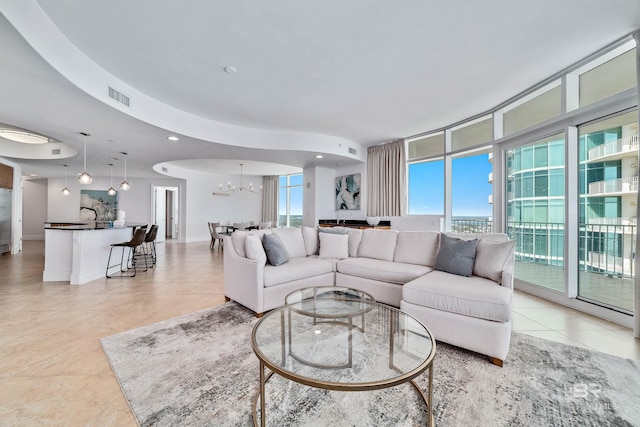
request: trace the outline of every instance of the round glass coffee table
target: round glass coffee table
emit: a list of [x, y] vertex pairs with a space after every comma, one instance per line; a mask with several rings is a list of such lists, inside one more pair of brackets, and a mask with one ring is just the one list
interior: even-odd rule
[[[287, 304], [266, 314], [255, 325], [252, 332], [252, 347], [260, 362], [260, 387], [255, 397], [253, 413], [254, 425], [265, 426], [268, 415], [265, 411], [265, 386], [274, 373], [293, 382], [319, 389], [342, 391], [370, 391], [391, 387], [410, 382], [427, 408], [427, 425], [433, 425], [432, 404], [432, 365], [435, 354], [436, 344], [429, 330], [413, 317], [395, 308], [375, 302], [369, 294], [353, 289], [330, 286], [304, 289], [289, 294], [286, 299]], [[413, 379], [428, 370], [428, 389], [426, 394]]]
[[345, 363], [329, 364], [317, 363], [303, 358], [295, 352], [296, 345], [292, 343], [296, 335], [291, 332], [292, 323], [292, 315], [296, 313], [313, 319], [313, 325], [324, 324], [342, 325], [350, 330], [355, 327], [354, 318], [360, 318], [360, 331], [365, 333], [365, 314], [374, 308], [372, 304], [375, 300], [371, 295], [363, 291], [344, 287], [326, 286], [322, 287], [311, 287], [293, 291], [285, 297], [285, 305], [292, 306], [288, 312], [287, 332], [289, 355], [300, 362], [319, 368], [343, 368], [352, 367], [352, 357], [353, 353], [352, 342], [352, 334], [345, 334], [348, 345], [348, 359]]

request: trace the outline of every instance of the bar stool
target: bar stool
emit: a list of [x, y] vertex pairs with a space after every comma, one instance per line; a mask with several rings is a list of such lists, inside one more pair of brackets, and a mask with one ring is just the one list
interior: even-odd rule
[[146, 252], [147, 256], [150, 256], [152, 263], [151, 267], [155, 266], [157, 257], [156, 256], [156, 251], [155, 242], [157, 234], [158, 225], [154, 224], [147, 233], [145, 237], [144, 244], [146, 247]]
[[[142, 246], [143, 252], [146, 256], [146, 251], [143, 245], [146, 235], [146, 227], [137, 229], [131, 241], [112, 244], [106, 270], [106, 278], [131, 277], [135, 277], [136, 273], [137, 273], [135, 251], [137, 248]], [[109, 276], [109, 269], [119, 266], [122, 273], [126, 273], [125, 266], [128, 270], [130, 261], [134, 272], [132, 275], [125, 275]], [[116, 247], [122, 248], [121, 262], [118, 264], [111, 265], [110, 262], [113, 250]], [[124, 265], [124, 254], [127, 247], [129, 251], [127, 258], [127, 263]], [[148, 267], [146, 257], [145, 255], [145, 272]]]

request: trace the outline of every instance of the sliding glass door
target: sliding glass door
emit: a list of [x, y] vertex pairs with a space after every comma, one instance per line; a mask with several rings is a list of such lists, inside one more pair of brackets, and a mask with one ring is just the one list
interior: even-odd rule
[[629, 313], [633, 313], [634, 267], [637, 219], [638, 163], [638, 112], [634, 111], [579, 126], [579, 174], [580, 196], [578, 297], [582, 299]]
[[563, 292], [565, 288], [564, 259], [565, 215], [565, 133], [559, 133], [506, 151], [507, 178], [506, 185], [507, 233], [516, 243], [515, 278], [550, 289]]

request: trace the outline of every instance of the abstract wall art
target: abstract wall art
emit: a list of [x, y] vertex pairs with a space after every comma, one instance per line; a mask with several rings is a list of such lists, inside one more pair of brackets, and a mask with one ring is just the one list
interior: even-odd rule
[[118, 197], [119, 192], [112, 196], [108, 195], [107, 191], [99, 190], [81, 190], [80, 203], [80, 221], [114, 221], [117, 219]]
[[336, 178], [335, 185], [336, 210], [359, 210], [361, 202], [360, 187], [361, 189], [361, 173], [338, 177]]

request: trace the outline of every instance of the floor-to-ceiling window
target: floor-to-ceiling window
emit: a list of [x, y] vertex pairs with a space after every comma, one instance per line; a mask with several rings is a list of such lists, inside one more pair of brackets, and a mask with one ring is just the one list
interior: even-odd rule
[[564, 272], [565, 204], [565, 158], [564, 153], [565, 147], [564, 133], [559, 133], [506, 151], [507, 180], [506, 187], [507, 233], [516, 243], [515, 278], [554, 290], [565, 291]]
[[444, 215], [444, 160], [443, 156], [444, 150], [444, 134], [441, 132], [417, 138], [408, 142], [408, 214], [413, 215]]
[[301, 227], [303, 220], [303, 174], [295, 174], [297, 175], [279, 176], [279, 192], [278, 227]]
[[409, 180], [409, 206], [408, 213], [415, 215], [425, 214], [432, 215], [444, 215], [444, 160], [440, 158], [414, 163], [410, 163], [408, 168]]
[[[408, 138], [408, 213], [444, 215], [445, 230], [464, 232], [491, 231], [508, 233], [516, 242], [515, 286], [526, 291], [628, 325], [632, 322], [626, 314], [640, 314], [640, 304], [634, 300], [637, 228], [638, 138], [637, 46], [631, 36], [567, 69], [485, 113], [441, 129]], [[635, 331], [640, 337], [640, 325]]]
[[493, 201], [492, 186], [493, 181], [492, 166], [489, 147], [469, 152], [460, 153], [452, 156], [451, 165], [451, 187], [452, 213], [451, 230], [455, 232], [492, 232], [493, 228], [492, 215], [492, 205]]
[[579, 216], [579, 255], [578, 294], [580, 298], [630, 313], [633, 309], [634, 262], [637, 219], [638, 163], [638, 112], [634, 110], [626, 113], [588, 123], [579, 127]]

